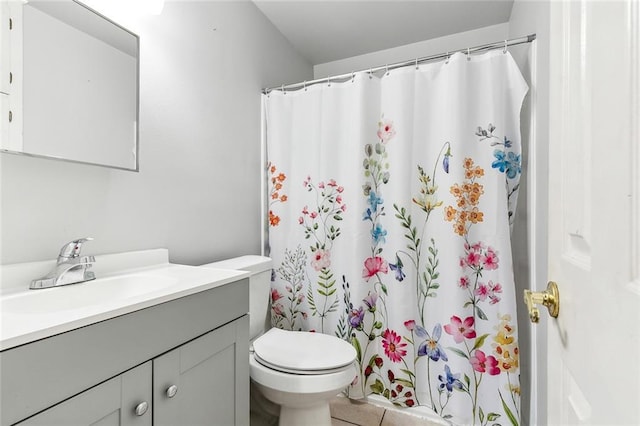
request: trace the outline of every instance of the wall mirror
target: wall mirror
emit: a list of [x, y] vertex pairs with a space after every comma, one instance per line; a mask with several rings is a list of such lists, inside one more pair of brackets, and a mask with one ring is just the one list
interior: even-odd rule
[[31, 0], [23, 6], [23, 38], [22, 42], [23, 68], [22, 106], [23, 130], [21, 145], [12, 140], [10, 149], [1, 148], [8, 152], [60, 159], [134, 171], [138, 171], [139, 37], [75, 0]]

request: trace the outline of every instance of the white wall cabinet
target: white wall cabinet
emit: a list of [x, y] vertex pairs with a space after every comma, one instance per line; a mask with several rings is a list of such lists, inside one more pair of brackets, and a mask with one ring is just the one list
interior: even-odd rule
[[21, 115], [22, 97], [22, 2], [17, 0], [0, 0], [0, 126], [0, 148], [15, 151], [22, 151], [22, 119]]
[[[75, 425], [125, 425], [140, 426], [163, 425], [249, 425], [249, 369], [248, 280], [245, 279], [25, 345], [0, 352], [0, 365], [3, 373], [0, 379], [0, 424], [28, 426]], [[143, 414], [135, 411], [142, 403], [148, 404]]]

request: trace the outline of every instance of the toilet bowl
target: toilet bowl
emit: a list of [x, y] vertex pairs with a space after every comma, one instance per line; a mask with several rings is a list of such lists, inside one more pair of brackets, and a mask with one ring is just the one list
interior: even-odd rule
[[310, 332], [288, 331], [270, 327], [269, 297], [271, 276], [271, 259], [259, 256], [244, 256], [201, 266], [222, 269], [246, 270], [250, 272], [250, 323], [251, 349], [249, 357], [249, 364], [252, 389], [256, 389], [269, 401], [279, 406], [279, 426], [308, 425], [331, 426], [331, 419], [329, 409], [329, 401], [351, 383], [356, 375], [355, 359], [356, 352], [352, 345], [334, 336]]

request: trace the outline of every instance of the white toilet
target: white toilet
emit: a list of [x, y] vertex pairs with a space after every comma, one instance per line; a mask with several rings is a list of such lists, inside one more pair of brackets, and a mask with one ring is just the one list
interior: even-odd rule
[[271, 327], [269, 302], [272, 262], [270, 258], [260, 256], [250, 255], [230, 259], [201, 266], [222, 269], [231, 269], [251, 272], [250, 281], [250, 326], [251, 348], [249, 363], [251, 380], [266, 399], [280, 406], [279, 425], [284, 426], [316, 425], [321, 426], [331, 426], [329, 401], [353, 381], [356, 375], [355, 361], [356, 352], [352, 345], [334, 336], [319, 333], [287, 331]]

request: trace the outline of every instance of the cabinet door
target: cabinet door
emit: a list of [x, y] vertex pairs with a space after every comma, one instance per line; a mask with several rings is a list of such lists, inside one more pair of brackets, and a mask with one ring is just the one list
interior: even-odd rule
[[[150, 361], [144, 364], [105, 382], [36, 415], [18, 424], [22, 426], [77, 426], [93, 425], [98, 426], [152, 426], [151, 390], [152, 362]], [[149, 405], [147, 411], [140, 415], [136, 414], [136, 408], [144, 401]]]
[[9, 95], [4, 93], [0, 93], [0, 148], [5, 148], [8, 146], [9, 130], [9, 110], [10, 112], [9, 103]]
[[196, 425], [200, 426], [207, 425], [225, 426], [249, 424], [249, 413], [248, 320], [248, 315], [202, 336], [154, 360], [154, 426]]
[[9, 94], [9, 79], [11, 54], [10, 41], [10, 12], [8, 0], [0, 0], [0, 93]]

